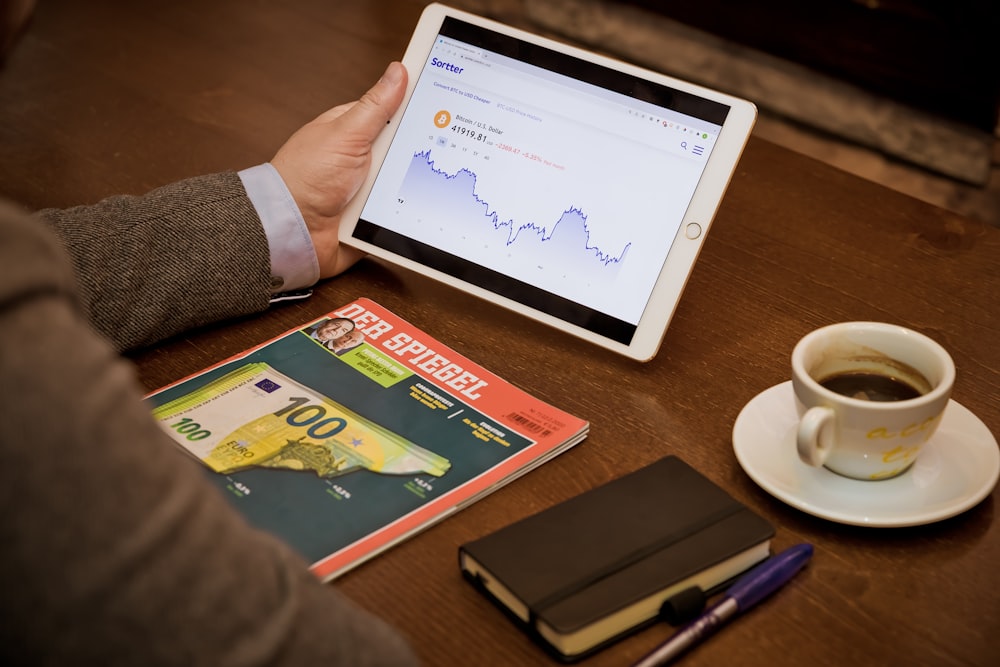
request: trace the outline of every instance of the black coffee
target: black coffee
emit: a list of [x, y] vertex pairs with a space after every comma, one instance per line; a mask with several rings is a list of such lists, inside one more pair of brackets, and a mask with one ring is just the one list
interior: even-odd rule
[[900, 378], [869, 372], [848, 372], [830, 376], [819, 383], [829, 390], [848, 397], [864, 400], [884, 402], [889, 401], [901, 401], [915, 398], [920, 396], [921, 392]]

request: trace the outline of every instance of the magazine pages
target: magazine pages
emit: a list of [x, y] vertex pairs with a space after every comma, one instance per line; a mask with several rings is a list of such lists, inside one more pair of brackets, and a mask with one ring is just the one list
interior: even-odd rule
[[178, 444], [204, 464], [207, 476], [253, 524], [282, 538], [309, 561], [316, 576], [329, 580], [507, 483], [584, 439], [590, 424], [540, 400], [491, 373], [370, 300], [359, 299], [327, 315], [148, 396], [155, 417]]

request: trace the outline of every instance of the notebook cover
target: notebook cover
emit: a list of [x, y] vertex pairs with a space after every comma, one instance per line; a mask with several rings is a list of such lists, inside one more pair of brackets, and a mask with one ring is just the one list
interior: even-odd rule
[[543, 620], [561, 634], [571, 633], [774, 536], [774, 527], [680, 459], [670, 456], [460, 547], [523, 602], [535, 617]]

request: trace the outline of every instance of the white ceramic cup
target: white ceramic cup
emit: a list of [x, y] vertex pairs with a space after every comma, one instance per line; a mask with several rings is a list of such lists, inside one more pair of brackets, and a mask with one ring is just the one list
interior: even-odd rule
[[[945, 349], [927, 336], [900, 326], [874, 322], [846, 322], [827, 326], [809, 333], [798, 342], [792, 353], [792, 382], [800, 421], [797, 433], [797, 451], [802, 461], [812, 466], [823, 466], [841, 475], [862, 480], [880, 480], [897, 476], [909, 468], [916, 459], [921, 448], [937, 429], [949, 400], [955, 378], [955, 365]], [[848, 372], [867, 372], [896, 377], [919, 391], [918, 397], [901, 400], [875, 401], [840, 394], [822, 385], [828, 378]]]

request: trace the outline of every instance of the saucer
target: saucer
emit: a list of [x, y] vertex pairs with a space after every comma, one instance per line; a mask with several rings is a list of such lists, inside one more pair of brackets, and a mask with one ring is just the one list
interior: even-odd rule
[[807, 513], [836, 522], [857, 526], [894, 527], [922, 525], [955, 516], [974, 506], [991, 493], [1000, 476], [1000, 453], [996, 440], [984, 423], [965, 407], [953, 400], [949, 402], [937, 431], [924, 446], [917, 460], [909, 470], [894, 478], [876, 481], [856, 480], [839, 475], [823, 467], [815, 468], [803, 463], [797, 455], [795, 437], [798, 420], [791, 381], [787, 381], [761, 392], [743, 408], [733, 426], [733, 443], [736, 456], [744, 471], [763, 489], [780, 500]]

